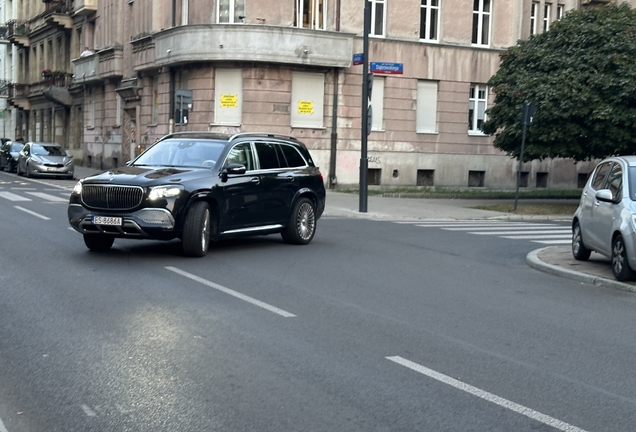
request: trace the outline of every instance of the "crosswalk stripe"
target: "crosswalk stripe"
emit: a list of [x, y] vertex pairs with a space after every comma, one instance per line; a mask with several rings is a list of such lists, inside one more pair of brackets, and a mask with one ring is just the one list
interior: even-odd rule
[[552, 229], [554, 230], [531, 231], [517, 231], [495, 232], [470, 232], [471, 234], [480, 235], [497, 235], [501, 236], [508, 235], [514, 235], [519, 234], [517, 235], [530, 234], [565, 234], [566, 231], [559, 229]]
[[25, 197], [9, 192], [2, 191], [1, 193], [0, 191], [0, 197], [12, 201], [31, 201], [31, 199], [26, 197]]
[[544, 235], [518, 235], [502, 236], [503, 238], [512, 239], [563, 239], [565, 238], [570, 239], [572, 234], [568, 233], [562, 233], [564, 234]]
[[68, 198], [64, 198], [40, 192], [27, 192], [27, 194], [41, 198], [48, 201], [59, 202], [68, 202]]
[[470, 227], [448, 228], [442, 228], [450, 231], [503, 231], [508, 230], [512, 228], [520, 228], [529, 230], [552, 229], [565, 229], [557, 225], [536, 224], [538, 225], [527, 225], [505, 226], [483, 227], [478, 227], [474, 226]]
[[540, 224], [518, 223], [507, 223], [503, 223], [491, 224], [471, 224], [467, 223], [453, 224], [435, 224], [431, 225], [427, 224], [418, 224], [415, 226], [422, 227], [445, 228], [457, 228], [458, 230], [461, 228], [469, 228], [471, 227], [477, 229], [493, 229], [499, 227], [513, 227], [536, 226], [544, 227], [555, 226], [560, 226], [555, 224]]
[[561, 245], [571, 244], [571, 240], [534, 240], [533, 242], [537, 243], [546, 244], [563, 244]]

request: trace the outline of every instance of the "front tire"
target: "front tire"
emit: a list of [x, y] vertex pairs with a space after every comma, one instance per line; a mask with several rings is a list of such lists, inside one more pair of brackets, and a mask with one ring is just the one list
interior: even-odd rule
[[32, 173], [31, 173], [29, 165], [28, 164], [26, 165], [25, 176], [26, 178], [30, 178], [32, 177]]
[[114, 242], [114, 237], [110, 236], [103, 235], [89, 234], [84, 234], [83, 236], [85, 244], [89, 250], [96, 252], [104, 252], [110, 249]]
[[297, 244], [301, 245], [308, 244], [314, 238], [316, 227], [316, 216], [315, 207], [312, 201], [306, 198], [300, 198], [295, 204], [291, 213], [289, 223], [281, 235], [284, 241], [291, 244]]
[[611, 261], [613, 274], [617, 280], [622, 281], [630, 280], [634, 278], [634, 272], [629, 265], [628, 257], [624, 241], [621, 235], [618, 235], [612, 243], [612, 248]]
[[184, 255], [192, 257], [202, 257], [206, 255], [209, 248], [212, 220], [208, 203], [201, 201], [197, 201], [192, 207], [187, 214], [183, 230], [182, 241], [182, 246]]
[[583, 243], [580, 225], [577, 221], [572, 228], [572, 252], [575, 259], [581, 261], [587, 261], [591, 254], [591, 250], [585, 247], [584, 243]]

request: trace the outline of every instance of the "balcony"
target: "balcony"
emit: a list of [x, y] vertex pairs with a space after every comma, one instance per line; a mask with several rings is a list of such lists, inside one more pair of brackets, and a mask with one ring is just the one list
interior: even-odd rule
[[72, 60], [73, 66], [73, 84], [88, 84], [101, 81], [99, 68], [100, 64], [98, 54], [94, 54], [89, 56], [77, 58]]
[[0, 80], [0, 99], [7, 99], [9, 96], [9, 89], [11, 84], [10, 81], [6, 80]]
[[8, 100], [11, 105], [20, 109], [26, 110], [30, 110], [30, 103], [27, 97], [29, 92], [30, 86], [27, 84], [10, 83], [8, 89]]
[[6, 23], [7, 25], [7, 39], [12, 43], [20, 47], [25, 48], [30, 46], [28, 35], [30, 28], [29, 23], [24, 21], [11, 20]]
[[98, 7], [98, 0], [75, 0], [74, 5], [74, 16], [79, 16], [88, 15], [96, 12]]
[[121, 78], [123, 75], [123, 47], [111, 47], [97, 51], [99, 65], [97, 69], [100, 79], [117, 78]]
[[131, 41], [132, 47], [132, 63], [134, 71], [148, 70], [149, 69], [155, 68], [155, 44], [152, 36], [147, 34], [143, 35], [139, 35]]
[[154, 67], [168, 66], [205, 61], [236, 61], [278, 63], [325, 67], [350, 67], [352, 59], [354, 34], [314, 30], [301, 28], [239, 24], [205, 24], [201, 25], [189, 25], [171, 28], [153, 34], [155, 56]]

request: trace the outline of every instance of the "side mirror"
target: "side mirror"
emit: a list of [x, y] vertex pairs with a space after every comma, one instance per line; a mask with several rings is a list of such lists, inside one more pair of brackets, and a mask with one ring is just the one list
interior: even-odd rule
[[222, 171], [220, 175], [223, 182], [227, 181], [229, 175], [240, 175], [245, 174], [246, 170], [246, 168], [243, 164], [235, 163], [231, 163], [226, 166]]
[[601, 189], [596, 192], [595, 197], [598, 200], [604, 202], [615, 202], [614, 198], [611, 191], [608, 189]]

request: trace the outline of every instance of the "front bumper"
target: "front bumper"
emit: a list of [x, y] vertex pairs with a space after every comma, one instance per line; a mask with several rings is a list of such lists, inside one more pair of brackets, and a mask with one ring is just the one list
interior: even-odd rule
[[34, 175], [46, 177], [59, 177], [57, 176], [72, 177], [74, 174], [74, 165], [68, 165], [61, 167], [50, 167], [45, 165], [37, 164], [30, 164], [31, 169], [31, 173]]
[[[115, 214], [89, 210], [79, 204], [75, 204], [71, 203], [68, 208], [68, 217], [70, 225], [77, 231], [83, 234], [100, 234], [111, 235], [122, 238], [137, 238], [166, 240], [175, 238], [179, 235], [175, 230], [175, 219], [169, 211], [165, 209], [155, 208], [147, 208], [129, 213]], [[102, 225], [93, 223], [93, 216], [122, 217], [122, 225]]]

